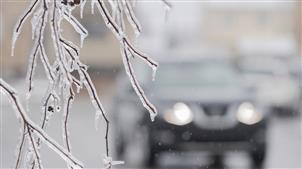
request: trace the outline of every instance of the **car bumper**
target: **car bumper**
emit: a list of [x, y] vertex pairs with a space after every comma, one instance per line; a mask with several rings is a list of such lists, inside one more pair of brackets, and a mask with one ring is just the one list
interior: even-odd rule
[[167, 123], [160, 119], [158, 119], [153, 123], [148, 126], [149, 130], [150, 137], [150, 143], [153, 148], [159, 150], [194, 150], [217, 151], [246, 150], [250, 150], [254, 149], [257, 145], [266, 143], [265, 142], [266, 121], [265, 120], [253, 125], [247, 125], [240, 123], [233, 127], [228, 129], [214, 130], [210, 130], [201, 128], [193, 124], [189, 124], [184, 126], [177, 126]]

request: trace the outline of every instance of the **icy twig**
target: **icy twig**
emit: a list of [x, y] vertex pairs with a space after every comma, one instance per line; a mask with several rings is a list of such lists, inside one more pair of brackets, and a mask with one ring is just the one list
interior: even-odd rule
[[127, 73], [127, 74], [130, 78], [131, 83], [135, 91], [140, 98], [140, 99], [142, 102], [144, 107], [149, 111], [151, 120], [154, 121], [155, 118], [157, 114], [157, 111], [155, 107], [150, 102], [145, 95], [144, 91], [143, 90], [138, 82], [134, 73], [134, 71], [130, 62], [129, 55], [125, 46], [121, 48], [123, 57], [123, 61], [125, 69]]
[[19, 166], [21, 161], [22, 155], [21, 157], [22, 153], [22, 150], [25, 142], [26, 130], [26, 125], [24, 125], [21, 133], [21, 140], [18, 147], [17, 151], [18, 155], [17, 153], [17, 158], [16, 162], [15, 169], [19, 168]]
[[[12, 102], [13, 105], [16, 109], [15, 108], [17, 117], [21, 119], [26, 128], [29, 135], [34, 134], [39, 138], [45, 142], [51, 149], [61, 156], [65, 161], [74, 166], [77, 167], [83, 168], [83, 165], [75, 158], [57, 143], [49, 136], [37, 125], [30, 119], [24, 109], [19, 100], [18, 96], [13, 88], [9, 85], [1, 78], [0, 81], [0, 86], [8, 96]], [[35, 142], [31, 137], [33, 136], [30, 136], [31, 141], [33, 145], [31, 146], [35, 147]]]
[[22, 30], [23, 25], [25, 21], [32, 13], [36, 7], [38, 3], [39, 0], [35, 0], [29, 7], [28, 10], [26, 10], [25, 14], [19, 19], [18, 23], [15, 27], [12, 39], [12, 45], [11, 54], [13, 57], [14, 53], [15, 44], [17, 40], [21, 30]]
[[106, 132], [105, 136], [106, 148], [106, 153], [108, 157], [109, 155], [109, 145], [108, 141], [109, 127], [109, 123], [110, 123], [107, 117], [104, 109], [102, 104], [101, 104], [100, 100], [96, 91], [96, 89], [88, 73], [85, 65], [80, 62], [77, 55], [73, 55], [69, 49], [67, 48], [65, 48], [66, 51], [74, 62], [77, 64], [79, 75], [80, 73], [81, 80], [84, 84], [92, 101], [93, 105], [97, 111], [98, 112], [100, 112], [104, 119], [106, 123]]
[[59, 66], [60, 70], [62, 70], [64, 81], [66, 83], [70, 83], [71, 80], [70, 73], [68, 73], [66, 62], [63, 51], [62, 47], [60, 44], [60, 40], [59, 36], [60, 30], [60, 26], [62, 14], [60, 12], [60, 8], [59, 8], [56, 0], [53, 0], [53, 9], [52, 13], [51, 26], [53, 42], [55, 47], [56, 53], [56, 57], [58, 58], [59, 62]]
[[[31, 128], [30, 129], [29, 125], [26, 125], [27, 133], [28, 131], [29, 140], [30, 142], [35, 155], [35, 158], [38, 164], [38, 168], [40, 169], [42, 168], [41, 165], [41, 160], [40, 155], [38, 151], [36, 143], [32, 135], [32, 131], [33, 132]], [[35, 166], [34, 164], [33, 167]]]
[[68, 21], [73, 27], [76, 31], [77, 32], [80, 34], [81, 38], [81, 48], [83, 44], [83, 40], [88, 36], [88, 32], [79, 22], [75, 17], [69, 14], [65, 11], [64, 12], [64, 19]]
[[[6, 91], [12, 99], [17, 109], [17, 115], [23, 123], [24, 127], [20, 144], [18, 148], [18, 154], [16, 164], [16, 168], [20, 167], [21, 154], [27, 138], [30, 148], [28, 151], [28, 155], [32, 168], [42, 168], [39, 152], [41, 143], [44, 142], [55, 151], [66, 161], [69, 168], [78, 167], [83, 167], [74, 158], [71, 154], [71, 149], [68, 131], [68, 118], [70, 114], [71, 105], [75, 96], [73, 89], [74, 85], [78, 92], [84, 87], [87, 89], [92, 103], [96, 111], [96, 122], [101, 114], [106, 123], [106, 131], [105, 135], [106, 149], [105, 165], [111, 169], [111, 166], [120, 162], [115, 163], [109, 156], [109, 145], [108, 141], [109, 129], [109, 121], [106, 113], [98, 95], [95, 87], [87, 70], [87, 66], [80, 61], [80, 48], [71, 42], [63, 38], [62, 33], [61, 23], [63, 19], [70, 23], [74, 29], [81, 37], [81, 47], [88, 32], [82, 24], [72, 15], [72, 11], [79, 4], [82, 18], [83, 12], [87, 0], [33, 0], [29, 8], [19, 20], [14, 31], [12, 41], [12, 56], [14, 50], [16, 41], [22, 29], [24, 23], [31, 14], [33, 14], [31, 21], [32, 29], [32, 35], [34, 42], [31, 55], [30, 53], [27, 73], [28, 91], [29, 97], [33, 87], [33, 79], [38, 56], [39, 55], [49, 82], [49, 88], [46, 93], [46, 97], [43, 107], [44, 109], [42, 118], [41, 127], [36, 126], [26, 115], [22, 108], [15, 93], [2, 79], [0, 87], [8, 89]], [[109, 0], [112, 10], [107, 10], [106, 3], [102, 0], [91, 0], [91, 10], [94, 11], [94, 6], [96, 5], [103, 18], [106, 25], [113, 33], [120, 42], [121, 51], [125, 69], [133, 87], [136, 93], [139, 97], [145, 108], [149, 111], [151, 119], [154, 120], [157, 113], [156, 109], [148, 99], [136, 78], [131, 63], [131, 57], [137, 57], [141, 59], [151, 67], [154, 75], [158, 66], [157, 62], [137, 49], [131, 42], [127, 36], [124, 18], [127, 18], [137, 36], [142, 29], [134, 13], [134, 3], [130, 3], [130, 0]], [[61, 147], [45, 133], [44, 129], [50, 116], [61, 98], [65, 99], [64, 101], [63, 137], [67, 150]], [[45, 33], [44, 31], [49, 19], [51, 34], [55, 51], [55, 55], [53, 59], [49, 59], [45, 50], [43, 39]], [[172, 5], [165, 0], [162, 0], [169, 9]], [[53, 64], [49, 60], [54, 60]], [[73, 73], [78, 73], [78, 77]], [[39, 3], [40, 7], [36, 9]], [[56, 92], [60, 92], [57, 96]]]
[[70, 152], [71, 152], [69, 136], [68, 129], [68, 118], [70, 113], [70, 109], [72, 102], [74, 98], [74, 93], [71, 87], [69, 87], [68, 92], [69, 90], [68, 94], [69, 93], [67, 97], [66, 97], [64, 109], [64, 117], [65, 115], [63, 123], [64, 133], [66, 147], [69, 153]]
[[[72, 89], [72, 86], [70, 86], [67, 93], [68, 93], [68, 97], [67, 95], [64, 105], [64, 112], [63, 129], [63, 138], [65, 138], [64, 141], [67, 149], [70, 154], [71, 152], [71, 148], [69, 136], [68, 125], [68, 119], [70, 112], [70, 108], [74, 98], [74, 93]], [[68, 165], [67, 167], [70, 167], [71, 169], [74, 168]]]
[[[33, 50], [29, 58], [29, 64], [27, 75], [27, 80], [29, 85], [28, 92], [29, 96], [33, 86], [33, 76], [35, 69], [36, 65], [37, 55], [40, 48], [41, 53], [42, 54], [40, 54], [43, 59], [42, 59], [45, 66], [46, 68], [48, 63], [48, 58], [47, 60], [46, 55], [43, 47], [42, 46], [43, 41], [43, 37], [45, 26], [47, 19], [46, 20], [47, 14], [47, 6], [45, 6], [44, 9], [44, 10], [41, 16], [36, 16], [39, 17], [40, 17], [41, 21], [40, 28], [39, 26], [39, 31], [37, 35], [37, 39], [35, 44], [34, 45]], [[48, 75], [51, 79], [51, 70], [47, 70], [48, 74]], [[42, 5], [47, 5], [45, 4], [43, 3]], [[35, 29], [34, 27], [33, 29]]]
[[146, 62], [151, 66], [153, 70], [156, 70], [157, 64], [157, 63], [147, 56], [138, 51], [130, 42], [122, 30], [121, 30], [108, 11], [103, 1], [102, 0], [98, 0], [98, 8], [108, 28], [116, 35], [118, 39], [120, 39], [121, 48], [121, 52], [123, 56], [123, 60], [124, 66], [128, 76], [129, 76], [132, 86], [136, 92], [144, 106], [149, 112], [152, 122], [157, 114], [157, 111], [153, 104], [149, 101], [144, 92], [140, 86], [134, 74], [134, 72], [130, 62], [129, 56], [127, 52], [129, 52], [137, 56], [138, 56]]
[[141, 32], [141, 26], [138, 21], [135, 15], [132, 7], [129, 1], [123, 0], [123, 2], [125, 6], [126, 15], [128, 20], [131, 24], [135, 31], [137, 35]]

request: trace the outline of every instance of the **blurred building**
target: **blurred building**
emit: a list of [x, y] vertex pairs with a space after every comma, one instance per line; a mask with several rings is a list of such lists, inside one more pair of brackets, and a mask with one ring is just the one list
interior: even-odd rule
[[[152, 57], [157, 58], [153, 53], [182, 48], [186, 48], [190, 49], [208, 46], [221, 47], [231, 49], [236, 55], [265, 55], [268, 53], [282, 55], [296, 55], [297, 51], [302, 48], [301, 27], [301, 6], [302, 2], [298, 1], [284, 2], [254, 2], [250, 1], [236, 2], [202, 2], [198, 3], [172, 1], [173, 8], [166, 12], [163, 2], [149, 2], [140, 2], [137, 6], [137, 14], [143, 27], [143, 31], [138, 43], [146, 53], [151, 53]], [[90, 66], [90, 69], [107, 70], [111, 70], [120, 66], [121, 62], [119, 43], [109, 30], [108, 30], [99, 14], [91, 15], [90, 5], [86, 5], [85, 11], [83, 19], [79, 19], [82, 24], [87, 28], [89, 35], [85, 42], [81, 52], [82, 61]], [[1, 49], [2, 55], [1, 66], [3, 75], [20, 75], [26, 72], [27, 59], [30, 52], [32, 43], [31, 38], [31, 27], [29, 19], [16, 44], [16, 50], [14, 58], [10, 56], [12, 29], [20, 16], [26, 8], [28, 3], [24, 1], [3, 1], [1, 4], [3, 9], [1, 19]], [[64, 36], [79, 45], [80, 38], [68, 23], [64, 23]], [[49, 34], [45, 40], [49, 57], [53, 55], [51, 36]], [[79, 11], [77, 10], [73, 13], [79, 18]]]
[[[294, 51], [296, 46], [295, 33], [296, 21], [295, 17], [296, 12], [295, 3], [283, 2], [285, 3], [277, 2], [256, 2], [246, 1], [248, 2], [227, 3], [229, 2], [221, 3], [211, 3], [205, 4], [203, 22], [203, 36], [204, 40], [211, 44], [216, 44], [226, 46], [232, 49], [236, 49], [240, 45], [245, 45], [244, 43], [248, 43], [247, 46], [250, 48], [254, 47], [254, 50], [276, 50], [276, 45], [280, 48], [285, 48], [287, 54], [289, 50]], [[266, 49], [259, 49], [261, 45]]]
[[[148, 30], [144, 40], [146, 51], [149, 46], [158, 46], [157, 51], [161, 51], [163, 47], [171, 49], [187, 48], [188, 46], [198, 48], [211, 46], [230, 49], [233, 54], [239, 56], [243, 55], [262, 56], [268, 55], [272, 56], [274, 55], [284, 57], [297, 55], [299, 48], [299, 43], [301, 35], [301, 16], [300, 1], [282, 2], [277, 2], [269, 1], [263, 2], [257, 1], [223, 2], [219, 1], [194, 3], [190, 2], [178, 2], [172, 1], [173, 7], [169, 12], [167, 21], [165, 20], [164, 13], [160, 10], [161, 4], [147, 6], [146, 3], [142, 3], [138, 11], [140, 16]], [[157, 30], [153, 31], [149, 28], [154, 28]], [[152, 13], [155, 9], [157, 13]]]
[[297, 21], [296, 32], [298, 38], [298, 42], [300, 47], [299, 52], [300, 50], [300, 55], [302, 58], [302, 1], [298, 1], [300, 2], [296, 2], [298, 3], [296, 11], [296, 14], [297, 18], [296, 16]]

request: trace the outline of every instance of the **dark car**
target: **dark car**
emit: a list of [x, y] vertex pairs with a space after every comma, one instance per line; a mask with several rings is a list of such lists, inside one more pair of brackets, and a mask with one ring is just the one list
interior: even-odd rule
[[140, 161], [143, 166], [152, 166], [156, 165], [160, 154], [166, 152], [206, 151], [210, 153], [215, 157], [220, 156], [229, 151], [244, 151], [248, 152], [255, 167], [261, 167], [264, 161], [266, 149], [266, 134], [267, 118], [265, 107], [260, 106], [254, 98], [254, 92], [253, 87], [245, 83], [240, 74], [234, 66], [226, 60], [208, 59], [196, 59], [192, 60], [172, 61], [162, 61], [156, 77], [155, 81], [150, 81], [146, 80], [149, 75], [144, 69], [137, 69], [137, 71], [146, 93], [157, 108], [159, 113], [154, 122], [151, 122], [148, 112], [143, 107], [129, 84], [121, 80], [119, 83], [119, 89], [115, 105], [116, 139], [116, 152], [119, 158], [123, 159], [126, 163], [131, 164]]

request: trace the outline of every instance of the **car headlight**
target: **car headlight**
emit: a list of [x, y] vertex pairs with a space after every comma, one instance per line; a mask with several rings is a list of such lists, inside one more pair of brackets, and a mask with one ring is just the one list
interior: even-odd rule
[[253, 125], [253, 124], [257, 123], [262, 120], [263, 116], [262, 113], [257, 110], [254, 106], [254, 105], [248, 102], [243, 102], [238, 108], [236, 116], [238, 121], [245, 124], [249, 125]]
[[181, 125], [179, 126], [185, 125], [191, 122], [192, 122], [193, 118], [193, 114], [191, 110], [186, 104], [182, 103], [177, 103], [170, 109], [166, 109], [168, 110], [164, 111], [163, 117], [166, 122], [176, 125]]

